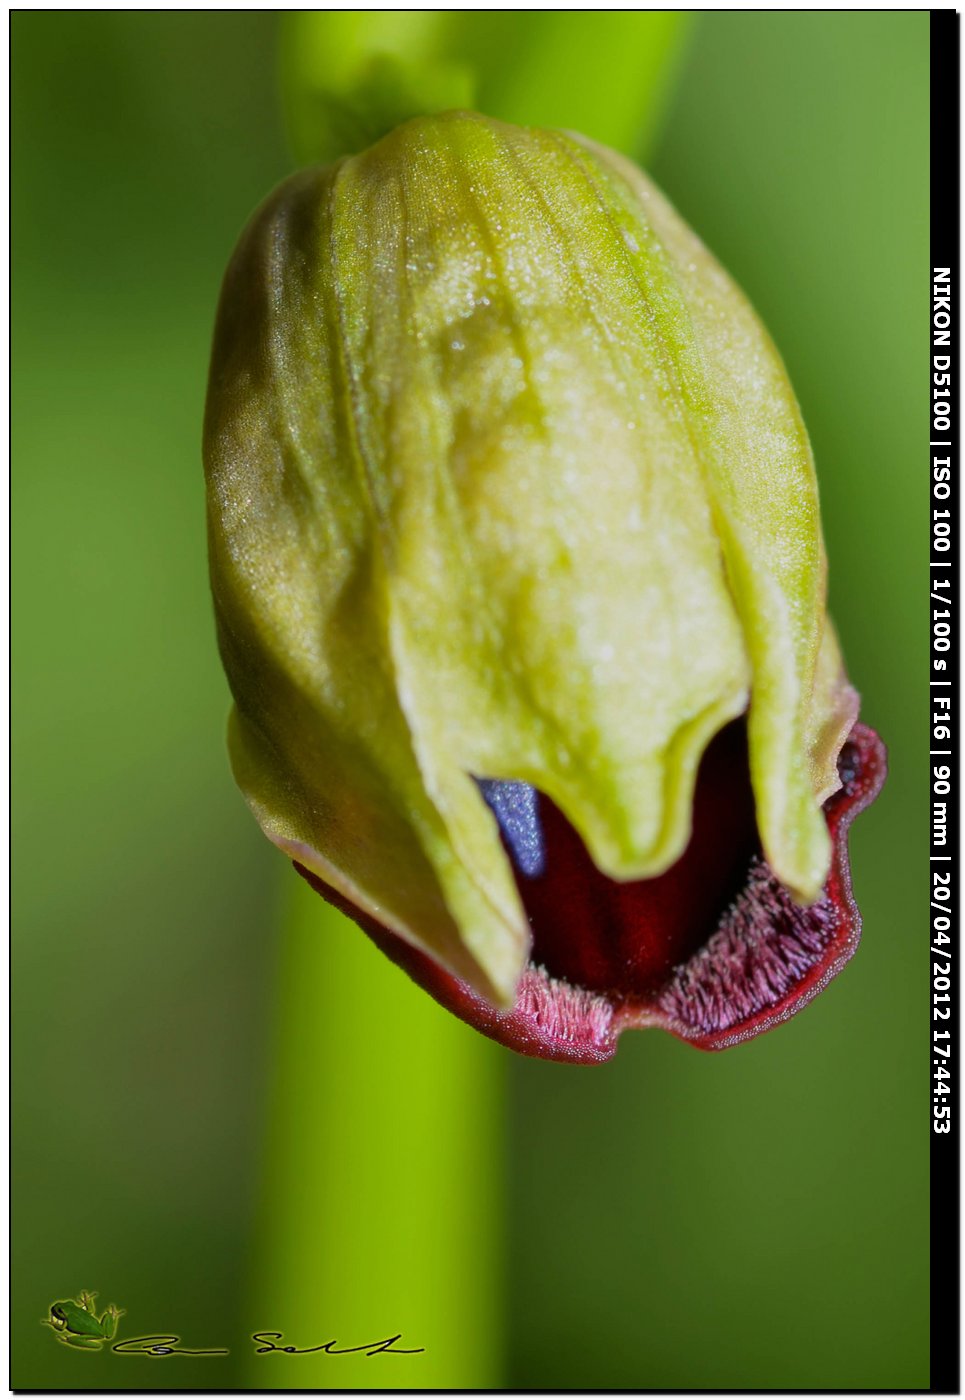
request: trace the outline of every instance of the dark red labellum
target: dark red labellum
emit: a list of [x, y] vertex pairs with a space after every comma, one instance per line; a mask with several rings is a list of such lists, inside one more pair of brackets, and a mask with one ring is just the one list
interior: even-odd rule
[[878, 795], [886, 770], [884, 746], [872, 729], [857, 723], [837, 760], [842, 787], [825, 802], [824, 812], [832, 842], [832, 867], [821, 897], [808, 908], [800, 908], [773, 875], [759, 851], [743, 721], [723, 729], [707, 749], [698, 776], [691, 841], [680, 860], [660, 877], [634, 882], [615, 882], [596, 870], [579, 836], [552, 803], [522, 783], [481, 782], [484, 796], [497, 817], [533, 934], [532, 950], [511, 1011], [498, 1011], [468, 986], [349, 903], [300, 865], [295, 867], [323, 897], [354, 919], [383, 951], [443, 1005], [487, 1035], [524, 1054], [590, 1065], [611, 1058], [624, 1028], [658, 1026], [702, 1049], [722, 1049], [746, 1040], [790, 1018], [828, 984], [856, 951], [861, 919], [852, 896], [846, 837], [852, 819]]

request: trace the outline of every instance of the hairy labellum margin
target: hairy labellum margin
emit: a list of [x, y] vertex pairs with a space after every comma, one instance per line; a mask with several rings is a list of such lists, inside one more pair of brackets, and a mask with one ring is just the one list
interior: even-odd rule
[[532, 949], [511, 1011], [500, 1011], [429, 957], [363, 913], [298, 863], [294, 867], [323, 897], [358, 923], [380, 948], [444, 1006], [488, 1036], [523, 1054], [589, 1065], [611, 1058], [623, 1029], [659, 1027], [704, 1050], [724, 1049], [784, 1022], [823, 989], [853, 955], [860, 937], [860, 917], [852, 896], [847, 841], [851, 820], [876, 797], [885, 776], [885, 749], [872, 728], [856, 723], [837, 760], [841, 785], [823, 807], [833, 852], [829, 877], [817, 902], [801, 908], [769, 869], [760, 851], [748, 774], [744, 725], [738, 721], [721, 732], [705, 753], [695, 794], [692, 838], [682, 858], [660, 877], [622, 883], [608, 879], [595, 868], [578, 836], [552, 804], [524, 784], [484, 782], [480, 786], [498, 821], [532, 930]]

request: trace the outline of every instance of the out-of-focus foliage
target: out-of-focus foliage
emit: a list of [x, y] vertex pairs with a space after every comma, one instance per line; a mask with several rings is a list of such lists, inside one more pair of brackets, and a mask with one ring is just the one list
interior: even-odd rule
[[16, 1387], [208, 1386], [212, 1363], [230, 1387], [236, 1360], [146, 1359], [71, 1352], [38, 1323], [53, 1301], [89, 1288], [126, 1309], [121, 1336], [171, 1329], [189, 1345], [228, 1345], [243, 1287], [261, 1121], [276, 868], [231, 782], [223, 750], [227, 695], [216, 652], [208, 597], [199, 439], [214, 303], [227, 252], [250, 209], [287, 169], [270, 62], [276, 22], [265, 15], [21, 12], [12, 19], [13, 399], [14, 941], [12, 1374]]

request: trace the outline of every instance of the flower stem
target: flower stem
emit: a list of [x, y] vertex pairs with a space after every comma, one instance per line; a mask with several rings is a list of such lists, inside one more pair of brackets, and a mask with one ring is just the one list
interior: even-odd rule
[[396, 1347], [426, 1348], [418, 1354], [253, 1354], [246, 1368], [249, 1383], [260, 1388], [487, 1388], [501, 1384], [500, 1260], [502, 1173], [501, 1083], [504, 1053], [443, 1012], [372, 946], [361, 932], [292, 875], [287, 883], [261, 1217], [247, 1331], [284, 1332], [275, 1345], [355, 1347], [403, 1334]]

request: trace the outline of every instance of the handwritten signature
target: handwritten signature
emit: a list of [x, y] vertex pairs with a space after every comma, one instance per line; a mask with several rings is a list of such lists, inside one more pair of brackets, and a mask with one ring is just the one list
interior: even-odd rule
[[[265, 1331], [252, 1333], [256, 1354], [275, 1352], [295, 1355], [318, 1353], [333, 1355], [344, 1355], [362, 1353], [369, 1357], [379, 1354], [411, 1355], [424, 1353], [425, 1347], [404, 1348], [396, 1345], [403, 1338], [401, 1333], [381, 1340], [348, 1347], [339, 1346], [336, 1338], [316, 1346], [298, 1347], [289, 1344], [281, 1345], [284, 1337], [283, 1332]], [[175, 1334], [155, 1334], [116, 1342], [111, 1349], [117, 1355], [141, 1355], [156, 1359], [175, 1355], [194, 1356], [228, 1355], [228, 1348], [188, 1348], [180, 1345], [180, 1337]]]
[[349, 1347], [339, 1347], [336, 1339], [315, 1346], [297, 1347], [290, 1345], [276, 1345], [285, 1335], [280, 1332], [257, 1332], [251, 1335], [253, 1341], [262, 1344], [255, 1347], [256, 1354], [271, 1352], [281, 1352], [291, 1354], [325, 1353], [335, 1355], [364, 1352], [368, 1357], [379, 1353], [398, 1354], [417, 1354], [425, 1351], [424, 1347], [410, 1348], [403, 1348], [393, 1345], [401, 1340], [403, 1334], [398, 1334], [380, 1341]]
[[164, 1357], [172, 1355], [185, 1355], [196, 1356], [228, 1354], [228, 1348], [215, 1348], [197, 1349], [178, 1346], [180, 1339], [177, 1335], [157, 1334], [143, 1337], [128, 1339], [114, 1344], [111, 1349], [115, 1354], [130, 1355], [139, 1354], [154, 1357]]

